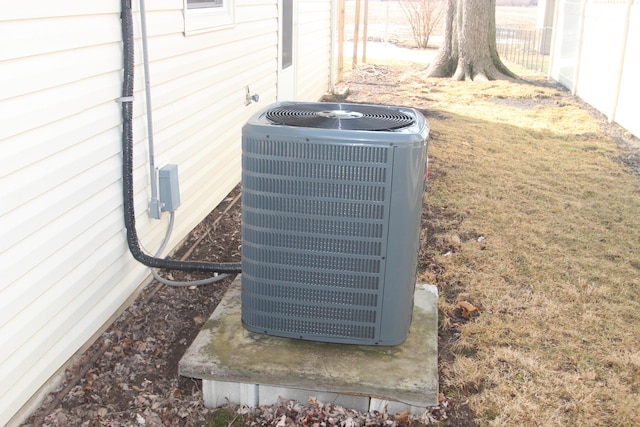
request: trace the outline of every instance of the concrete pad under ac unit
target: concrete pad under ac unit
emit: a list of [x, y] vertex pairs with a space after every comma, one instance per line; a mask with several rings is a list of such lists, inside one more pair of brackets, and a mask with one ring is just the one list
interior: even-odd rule
[[311, 396], [322, 402], [332, 402], [338, 405], [365, 412], [386, 409], [393, 413], [408, 409], [414, 414], [422, 414], [426, 407], [438, 405], [437, 340], [437, 290], [435, 286], [418, 284], [415, 291], [413, 319], [408, 339], [399, 346], [369, 346], [315, 342], [271, 336], [249, 332], [242, 327], [240, 294], [241, 278], [239, 274], [218, 306], [179, 363], [179, 373], [184, 376], [203, 379], [204, 405], [211, 408], [228, 403], [254, 406], [275, 404], [280, 399], [295, 400], [305, 403]]

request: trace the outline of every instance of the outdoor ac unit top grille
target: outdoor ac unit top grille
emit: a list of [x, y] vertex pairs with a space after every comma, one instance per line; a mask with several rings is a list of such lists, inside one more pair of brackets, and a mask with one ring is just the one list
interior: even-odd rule
[[308, 103], [310, 104], [297, 104], [285, 105], [271, 109], [266, 113], [266, 117], [271, 123], [281, 125], [325, 129], [361, 130], [372, 131], [385, 131], [403, 128], [414, 124], [414, 119], [409, 115], [391, 108], [368, 105], [359, 105], [355, 110], [340, 104]]

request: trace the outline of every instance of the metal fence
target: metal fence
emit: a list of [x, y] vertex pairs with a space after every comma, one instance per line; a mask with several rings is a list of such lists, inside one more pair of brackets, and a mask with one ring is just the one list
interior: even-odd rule
[[549, 58], [552, 30], [551, 26], [534, 30], [506, 28], [496, 28], [496, 36], [497, 48], [501, 58], [508, 61], [522, 66], [528, 69], [542, 73], [548, 73]]

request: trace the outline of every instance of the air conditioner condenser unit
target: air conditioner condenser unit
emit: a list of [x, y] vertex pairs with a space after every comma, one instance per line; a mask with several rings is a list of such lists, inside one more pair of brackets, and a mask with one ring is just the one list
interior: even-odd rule
[[253, 116], [242, 129], [242, 323], [250, 331], [285, 337], [328, 342], [371, 345], [398, 345], [407, 338], [412, 317], [429, 130], [427, 122], [421, 113], [411, 108], [360, 104], [288, 102], [272, 105]]

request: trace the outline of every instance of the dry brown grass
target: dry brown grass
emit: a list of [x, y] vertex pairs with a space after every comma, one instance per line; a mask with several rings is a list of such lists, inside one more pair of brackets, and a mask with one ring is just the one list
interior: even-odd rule
[[[547, 85], [503, 82], [475, 83], [423, 78], [418, 69], [368, 66], [353, 75], [349, 101], [404, 105], [424, 110], [432, 130], [429, 151], [431, 163], [427, 192], [425, 221], [428, 231], [421, 254], [419, 280], [439, 286], [442, 336], [440, 370], [442, 391], [449, 397], [467, 399], [479, 425], [537, 426], [640, 425], [640, 178], [616, 160], [619, 155], [615, 142], [603, 132], [602, 123], [567, 92]], [[465, 300], [479, 307], [480, 314], [468, 320], [461, 318], [457, 303]]]

